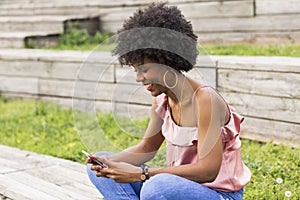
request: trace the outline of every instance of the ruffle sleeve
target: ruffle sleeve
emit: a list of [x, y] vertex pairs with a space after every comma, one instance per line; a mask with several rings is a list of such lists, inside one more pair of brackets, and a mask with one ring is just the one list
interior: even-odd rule
[[167, 96], [164, 94], [162, 94], [160, 95], [155, 98], [155, 102], [157, 106], [156, 110], [155, 110], [159, 117], [162, 117], [160, 118], [164, 119], [166, 114], [167, 108]]
[[223, 126], [222, 131], [222, 140], [224, 144], [225, 142], [225, 149], [229, 150], [233, 150], [239, 148], [240, 148], [240, 142], [239, 138], [237, 141], [237, 139], [239, 136], [240, 128], [240, 124], [244, 121], [244, 117], [235, 112], [234, 108], [230, 107], [231, 114], [230, 116], [230, 120], [227, 125]]

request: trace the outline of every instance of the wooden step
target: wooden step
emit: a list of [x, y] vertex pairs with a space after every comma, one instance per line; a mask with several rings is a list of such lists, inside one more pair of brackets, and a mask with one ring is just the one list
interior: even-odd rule
[[0, 156], [0, 198], [5, 199], [5, 197], [15, 200], [32, 199], [50, 199], [57, 200], [64, 199], [68, 200], [84, 199], [89, 200], [104, 199], [98, 191], [89, 181], [85, 169], [85, 165], [78, 163], [66, 160], [45, 155], [42, 155], [35, 153], [1, 145], [0, 146], [1, 153]]
[[43, 41], [49, 41], [49, 36], [50, 34], [46, 32], [0, 32], [0, 48], [22, 48], [25, 46], [25, 42], [26, 38], [34, 38], [39, 37], [39, 38], [43, 37], [46, 39]]
[[44, 15], [77, 15], [79, 12], [81, 15], [86, 14], [88, 14], [86, 15], [92, 14], [96, 15], [100, 13], [99, 7], [99, 3], [93, 4], [88, 4], [87, 2], [83, 1], [79, 1], [71, 2], [73, 3], [63, 1], [61, 2], [53, 2], [48, 2], [26, 3], [12, 3], [8, 4], [0, 5], [0, 16], [21, 16]]
[[46, 32], [50, 34], [63, 32], [64, 28], [64, 23], [69, 20], [73, 20], [72, 21], [76, 20], [80, 21], [81, 20], [89, 20], [89, 19], [93, 20], [98, 17], [96, 16], [79, 15], [73, 16], [45, 16], [42, 15], [38, 16], [18, 16], [0, 17], [0, 31], [3, 32], [29, 32], [33, 31]]

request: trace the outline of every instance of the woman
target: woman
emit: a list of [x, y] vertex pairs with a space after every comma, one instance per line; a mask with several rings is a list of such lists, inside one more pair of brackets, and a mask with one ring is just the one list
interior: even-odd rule
[[[251, 174], [249, 169], [244, 164], [241, 158], [240, 149], [239, 129], [243, 118], [234, 111], [215, 90], [185, 76], [182, 72], [188, 72], [195, 64], [198, 53], [196, 48], [197, 42], [197, 37], [193, 32], [191, 24], [187, 21], [176, 7], [169, 7], [164, 4], [152, 4], [148, 7], [139, 10], [123, 24], [123, 28], [118, 33], [118, 44], [113, 53], [119, 56], [119, 60], [122, 65], [132, 65], [136, 72], [136, 80], [144, 85], [154, 98], [151, 111], [150, 122], [143, 138], [139, 144], [115, 155], [99, 153], [90, 158], [87, 162], [92, 163], [92, 159], [96, 159], [104, 163], [107, 167], [103, 168], [95, 164], [89, 164], [87, 169], [90, 179], [107, 200], [112, 199], [229, 199], [242, 199], [244, 186], [250, 181]], [[149, 168], [143, 164], [154, 157], [165, 139], [167, 147], [167, 167], [157, 168], [153, 167]]]

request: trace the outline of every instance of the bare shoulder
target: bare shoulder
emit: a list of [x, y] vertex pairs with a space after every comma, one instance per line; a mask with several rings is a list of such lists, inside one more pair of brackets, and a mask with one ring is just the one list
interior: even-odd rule
[[222, 124], [226, 124], [229, 121], [230, 117], [230, 111], [226, 101], [224, 99], [216, 90], [210, 87], [203, 87], [195, 91], [195, 95], [196, 107], [198, 107], [199, 111], [205, 112], [215, 116], [219, 116], [220, 121]]

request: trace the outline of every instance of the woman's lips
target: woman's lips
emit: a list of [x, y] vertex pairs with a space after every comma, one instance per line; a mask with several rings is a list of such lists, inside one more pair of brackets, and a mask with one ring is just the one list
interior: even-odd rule
[[153, 87], [153, 85], [151, 84], [145, 84], [146, 89], [149, 91], [151, 91]]

